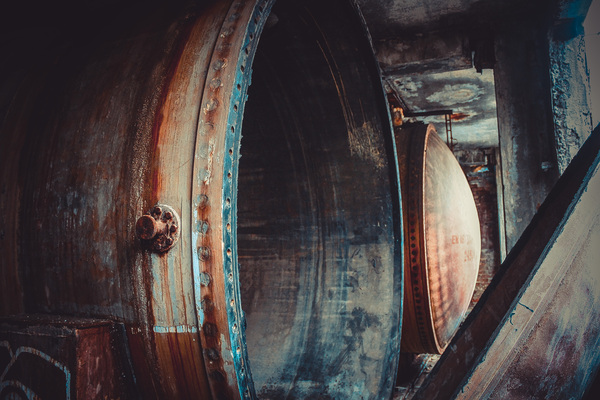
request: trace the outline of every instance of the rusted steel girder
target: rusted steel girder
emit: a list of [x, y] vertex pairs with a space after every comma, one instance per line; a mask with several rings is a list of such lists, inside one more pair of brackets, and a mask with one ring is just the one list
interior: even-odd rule
[[[99, 31], [103, 35], [73, 40], [25, 80], [17, 92], [2, 124], [0, 214], [4, 222], [0, 279], [0, 308], [3, 315], [41, 313], [113, 319], [126, 326], [127, 346], [139, 393], [144, 398], [240, 399], [264, 395], [308, 398], [322, 395], [349, 399], [355, 392], [372, 399], [390, 398], [399, 349], [402, 290], [399, 187], [395, 166], [393, 137], [378, 71], [362, 21], [354, 5], [345, 1], [235, 1], [206, 2], [190, 8], [149, 11], [134, 22]], [[141, 217], [158, 204], [162, 211]], [[172, 206], [171, 218], [163, 211]]]
[[600, 366], [600, 270], [598, 266], [600, 233], [600, 127], [597, 127], [554, 187], [521, 237], [507, 257], [501, 268], [417, 394], [418, 399], [432, 399], [581, 398]]

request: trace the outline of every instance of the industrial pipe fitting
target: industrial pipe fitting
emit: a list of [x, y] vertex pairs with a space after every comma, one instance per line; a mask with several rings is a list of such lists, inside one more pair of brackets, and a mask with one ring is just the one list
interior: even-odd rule
[[172, 207], [166, 205], [158, 204], [154, 208], [138, 219], [136, 226], [136, 233], [144, 247], [158, 253], [164, 253], [170, 250], [178, 240], [179, 236], [179, 217], [177, 213]]

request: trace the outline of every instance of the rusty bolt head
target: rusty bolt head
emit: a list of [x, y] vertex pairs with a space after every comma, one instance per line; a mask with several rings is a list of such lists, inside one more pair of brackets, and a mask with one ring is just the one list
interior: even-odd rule
[[214, 361], [218, 361], [220, 358], [219, 352], [215, 349], [211, 348], [209, 348], [205, 350], [205, 354], [206, 354], [209, 360]]
[[207, 261], [210, 257], [210, 251], [208, 247], [200, 247], [198, 250], [198, 255], [200, 260], [203, 261]]
[[201, 272], [199, 276], [200, 280], [200, 284], [203, 286], [209, 286], [211, 282], [211, 277], [209, 273], [207, 272]]
[[157, 224], [155, 219], [148, 215], [144, 215], [139, 218], [136, 224], [136, 233], [139, 238], [145, 240], [151, 240], [157, 233], [158, 229]]
[[209, 199], [208, 198], [206, 195], [203, 194], [199, 196], [198, 203], [198, 207], [199, 209], [203, 209], [207, 207]]
[[215, 324], [211, 323], [205, 323], [203, 326], [203, 330], [206, 336], [211, 337], [217, 337], [219, 333], [218, 330], [218, 329]]
[[171, 249], [178, 239], [178, 233], [179, 218], [175, 210], [169, 206], [160, 204], [162, 205], [156, 205], [147, 213], [138, 219], [136, 226], [136, 233], [138, 238], [142, 240], [142, 247], [159, 253], [163, 253]]

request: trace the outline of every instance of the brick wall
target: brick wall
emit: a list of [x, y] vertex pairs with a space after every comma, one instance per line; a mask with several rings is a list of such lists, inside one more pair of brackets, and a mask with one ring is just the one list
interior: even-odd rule
[[499, 235], [496, 177], [495, 170], [496, 166], [495, 157], [495, 148], [486, 149], [461, 149], [454, 152], [465, 173], [473, 194], [479, 217], [481, 234], [481, 257], [478, 278], [471, 306], [475, 305], [497, 271], [500, 264]]

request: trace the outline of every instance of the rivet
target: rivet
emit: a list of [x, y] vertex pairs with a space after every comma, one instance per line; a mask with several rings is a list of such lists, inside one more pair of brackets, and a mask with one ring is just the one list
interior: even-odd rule
[[199, 279], [200, 283], [202, 286], [206, 286], [210, 285], [211, 280], [211, 276], [207, 273], [205, 272], [203, 272], [199, 274]]
[[210, 112], [214, 110], [218, 107], [219, 103], [217, 99], [213, 98], [208, 101], [205, 106], [205, 112]]
[[166, 213], [165, 211], [164, 218], [167, 220], [169, 220], [173, 218], [173, 214], [171, 212], [167, 211]]
[[170, 229], [169, 227], [171, 233], [173, 233], [177, 232], [178, 228], [176, 225], [171, 225]]
[[211, 348], [209, 348], [205, 350], [205, 353], [209, 359], [209, 360], [214, 361], [218, 361], [220, 358], [219, 352], [215, 349]]
[[208, 200], [209, 202], [208, 196], [202, 194], [199, 196], [198, 203], [198, 208], [200, 209], [204, 209], [208, 204]]
[[210, 257], [210, 249], [207, 247], [202, 247], [198, 248], [198, 256], [200, 260], [201, 261], [205, 261], [209, 259]]
[[215, 78], [213, 79], [212, 79], [209, 86], [210, 86], [210, 88], [217, 90], [221, 85], [221, 80], [219, 78]]
[[214, 66], [213, 64], [213, 69], [217, 71], [225, 67], [227, 63], [228, 62], [224, 59], [219, 60], [215, 61]]
[[214, 308], [214, 306], [211, 300], [207, 297], [205, 297], [201, 302], [201, 306], [203, 311], [206, 313], [211, 313]]
[[152, 213], [155, 215], [161, 215], [162, 213], [162, 208], [157, 206], [153, 208]]
[[205, 323], [203, 327], [203, 331], [206, 337], [207, 336], [212, 337], [216, 337], [218, 334], [218, 330], [215, 324], [211, 323]]
[[200, 221], [198, 224], [197, 230], [199, 234], [206, 235], [207, 233], [209, 228], [209, 224], [208, 221]]
[[229, 36], [234, 33], [234, 29], [232, 28], [228, 28], [224, 30], [223, 30], [220, 35], [223, 39], [224, 38], [228, 36]]

